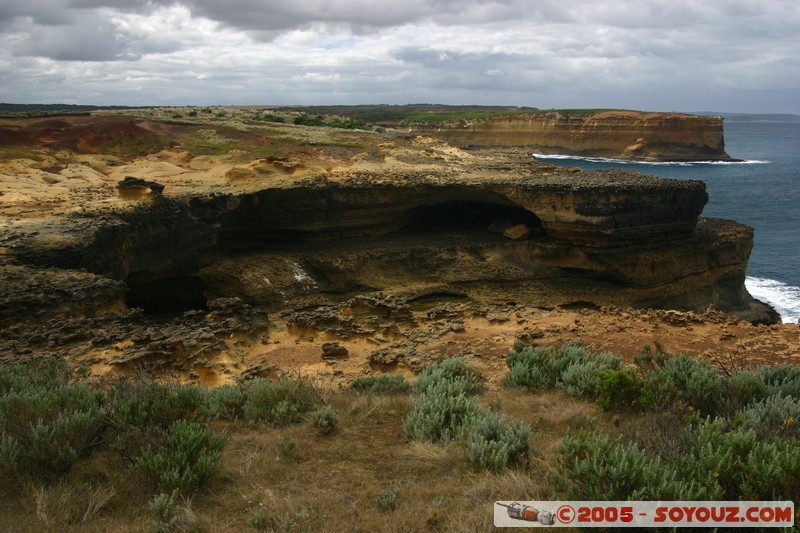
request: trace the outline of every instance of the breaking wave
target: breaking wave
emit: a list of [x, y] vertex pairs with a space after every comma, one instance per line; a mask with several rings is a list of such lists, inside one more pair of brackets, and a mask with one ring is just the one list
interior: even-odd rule
[[771, 305], [775, 310], [779, 312], [784, 323], [798, 323], [800, 320], [800, 287], [787, 285], [779, 281], [763, 278], [751, 277], [747, 277], [745, 281], [745, 285], [749, 293], [755, 298]]
[[592, 156], [582, 156], [551, 154], [544, 154], [535, 153], [530, 154], [537, 159], [548, 160], [546, 159], [559, 160], [569, 160], [582, 161], [596, 163], [607, 163], [623, 165], [669, 166], [683, 166], [687, 167], [703, 165], [739, 165], [762, 164], [769, 164], [771, 161], [761, 160], [723, 161], [690, 161], [692, 162], [680, 161], [652, 162], [644, 161], [625, 160]]

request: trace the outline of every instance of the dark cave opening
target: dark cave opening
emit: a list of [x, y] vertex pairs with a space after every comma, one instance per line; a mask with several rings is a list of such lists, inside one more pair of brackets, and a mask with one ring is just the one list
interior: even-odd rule
[[543, 234], [542, 221], [533, 213], [517, 205], [471, 201], [453, 201], [421, 206], [410, 210], [406, 213], [408, 221], [404, 228], [405, 231], [414, 232], [439, 231], [489, 231], [500, 232], [511, 225], [524, 224], [538, 234]]
[[207, 303], [201, 282], [191, 276], [176, 276], [165, 278], [152, 279], [148, 277], [132, 274], [126, 281], [129, 289], [126, 296], [126, 304], [131, 308], [141, 308], [147, 315], [167, 317], [181, 314], [187, 311], [198, 310], [207, 310]]

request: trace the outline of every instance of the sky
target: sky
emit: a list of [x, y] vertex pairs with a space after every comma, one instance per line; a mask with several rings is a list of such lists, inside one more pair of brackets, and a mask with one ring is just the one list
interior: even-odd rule
[[395, 104], [420, 103], [510, 105], [550, 108], [620, 108], [656, 111], [770, 113], [800, 113], [800, 1], [791, 0], [177, 0], [0, 0], [0, 102], [114, 105], [168, 105]]

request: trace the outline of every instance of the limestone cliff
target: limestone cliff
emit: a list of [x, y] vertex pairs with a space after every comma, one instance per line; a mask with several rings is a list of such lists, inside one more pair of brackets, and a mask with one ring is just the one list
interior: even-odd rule
[[[39, 353], [72, 353], [81, 365], [148, 365], [204, 375], [245, 372], [235, 361], [263, 342], [268, 323], [261, 312], [284, 317], [312, 308], [366, 298], [420, 303], [450, 297], [492, 310], [499, 306], [538, 308], [622, 306], [704, 311], [710, 306], [752, 321], [775, 321], [768, 307], [752, 299], [743, 284], [753, 238], [752, 228], [734, 222], [699, 217], [708, 199], [704, 183], [696, 180], [667, 180], [628, 171], [587, 172], [539, 163], [522, 149], [463, 150], [427, 136], [332, 131], [288, 125], [259, 130], [250, 124], [240, 129], [109, 118], [100, 126], [87, 116], [63, 121], [45, 140], [68, 137], [72, 127], [97, 133], [84, 139], [104, 139], [109, 126], [138, 151], [142, 136], [163, 147], [165, 133], [187, 144], [141, 157], [110, 156], [87, 141], [67, 149], [22, 135], [33, 129], [20, 122], [11, 156], [0, 162], [0, 306], [1, 350], [13, 358]], [[209, 145], [236, 146], [221, 154], [210, 154]], [[148, 185], [133, 192], [119, 184], [134, 182]]]
[[568, 115], [557, 112], [496, 115], [487, 118], [432, 124], [418, 121], [403, 127], [406, 131], [429, 134], [453, 144], [464, 147], [513, 146], [524, 147], [538, 153], [601, 157], [647, 161], [675, 161], [730, 160], [730, 156], [724, 151], [723, 118], [670, 113], [642, 113], [630, 111], [609, 111], [592, 114]]

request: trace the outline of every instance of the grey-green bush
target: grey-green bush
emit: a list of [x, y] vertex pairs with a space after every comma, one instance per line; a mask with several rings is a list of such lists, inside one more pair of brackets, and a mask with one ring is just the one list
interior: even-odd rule
[[201, 422], [207, 421], [209, 416], [209, 394], [207, 390], [196, 386], [184, 386], [177, 382], [164, 384], [154, 381], [133, 381], [120, 378], [108, 392], [107, 401], [109, 408], [110, 431], [109, 436], [111, 448], [130, 461], [135, 461], [143, 449], [156, 444], [166, 430], [178, 420], [187, 420]]
[[200, 485], [210, 474], [216, 466], [227, 441], [226, 435], [217, 435], [202, 423], [179, 420], [171, 425], [161, 444], [155, 447], [148, 446], [142, 453], [136, 463], [141, 472], [147, 477], [160, 493], [171, 494], [175, 491], [185, 494]]
[[784, 437], [789, 438], [800, 438], [800, 399], [791, 396], [773, 395], [751, 404], [741, 411], [741, 415], [747, 425], [753, 429], [760, 438]]
[[800, 368], [786, 365], [779, 365], [775, 366], [763, 366], [758, 368], [756, 372], [763, 380], [767, 387], [766, 395], [770, 395], [781, 394], [785, 396], [789, 396], [800, 397]]
[[707, 363], [703, 361], [697, 361], [686, 355], [667, 358], [662, 365], [657, 366], [648, 372], [643, 380], [643, 404], [656, 409], [690, 408], [707, 415], [717, 414], [722, 403], [723, 383], [718, 373]]
[[552, 478], [554, 488], [569, 499], [580, 500], [696, 500], [717, 499], [720, 494], [714, 486], [709, 487], [692, 477], [684, 478], [676, 467], [663, 461], [658, 457], [650, 458], [646, 452], [633, 443], [626, 444], [599, 431], [574, 433], [566, 436], [558, 449], [558, 466]]
[[75, 462], [101, 443], [105, 421], [106, 409], [102, 393], [86, 385], [69, 383], [72, 370], [61, 360], [48, 359], [36, 361], [28, 365], [0, 365], [0, 469], [10, 472], [46, 477], [56, 476], [68, 471]]
[[240, 385], [226, 384], [208, 391], [208, 398], [211, 417], [232, 420], [237, 419], [243, 416], [245, 402], [247, 397], [244, 391]]
[[425, 367], [418, 377], [415, 386], [418, 393], [423, 394], [430, 388], [439, 384], [445, 381], [457, 381], [461, 383], [467, 394], [477, 394], [482, 390], [480, 374], [458, 358], [447, 358], [435, 364]]
[[377, 376], [369, 376], [355, 379], [349, 388], [353, 391], [362, 393], [381, 394], [399, 394], [408, 393], [411, 389], [411, 384], [406, 381], [402, 376], [386, 374], [381, 374]]
[[551, 388], [560, 388], [575, 396], [584, 397], [592, 397], [599, 382], [598, 371], [609, 369], [618, 370], [621, 366], [621, 359], [610, 354], [588, 350], [579, 339], [564, 344], [557, 349], [550, 347], [526, 347], [518, 351], [519, 345], [515, 343], [515, 350], [508, 354], [506, 360], [509, 371], [504, 380], [505, 385], [510, 386], [524, 387], [530, 390], [545, 390]]
[[243, 409], [245, 418], [252, 421], [261, 421], [275, 425], [287, 425], [301, 420], [303, 415], [317, 407], [320, 403], [320, 399], [312, 386], [301, 380], [296, 380], [283, 377], [272, 382], [262, 378], [258, 378], [249, 383], [245, 390], [246, 398]]
[[795, 439], [776, 438], [766, 439], [760, 438], [752, 428], [738, 427], [721, 418], [710, 420], [697, 417], [684, 428], [687, 453], [675, 463], [685, 476], [693, 476], [715, 490], [723, 500], [787, 500], [800, 497], [800, 443]]
[[497, 472], [509, 466], [520, 463], [527, 459], [530, 449], [529, 441], [531, 434], [531, 426], [520, 422], [508, 423], [504, 415], [500, 415], [490, 412], [486, 412], [468, 434], [466, 441], [466, 453], [469, 460], [478, 467]]
[[315, 427], [319, 433], [326, 435], [331, 433], [336, 429], [340, 416], [338, 411], [330, 405], [325, 405], [316, 410], [311, 413], [311, 418]]
[[459, 377], [458, 380], [445, 380], [436, 385], [431, 384], [414, 404], [404, 423], [404, 436], [407, 441], [426, 441], [446, 444], [463, 439], [466, 435], [476, 424], [484, 412], [476, 397], [464, 393], [469, 387], [464, 379]]

